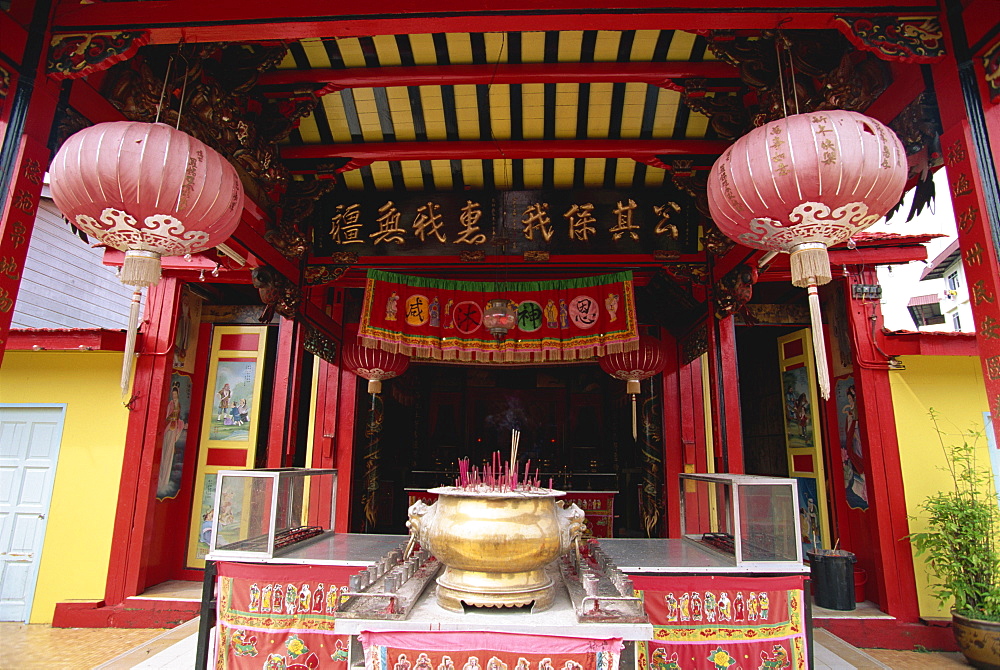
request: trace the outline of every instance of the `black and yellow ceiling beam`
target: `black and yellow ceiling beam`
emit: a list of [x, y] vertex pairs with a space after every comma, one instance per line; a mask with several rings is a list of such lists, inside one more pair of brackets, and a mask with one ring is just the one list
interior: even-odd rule
[[632, 62], [622, 63], [606, 62], [594, 63], [572, 62], [563, 63], [489, 64], [476, 64], [358, 68], [326, 68], [303, 70], [275, 70], [263, 74], [259, 80], [260, 86], [289, 88], [307, 85], [320, 87], [316, 92], [321, 95], [344, 89], [402, 86], [563, 83], [641, 83], [675, 89], [679, 86], [673, 80], [693, 79], [724, 79], [737, 80], [739, 73], [733, 65], [719, 61], [698, 62]]
[[561, 140], [432, 141], [420, 142], [378, 142], [372, 143], [283, 146], [280, 151], [283, 159], [290, 160], [342, 159], [335, 172], [343, 172], [359, 168], [377, 161], [448, 160], [471, 159], [496, 160], [519, 160], [557, 158], [627, 158], [652, 166], [664, 168], [661, 157], [675, 155], [719, 155], [729, 146], [729, 142], [714, 140], [694, 140], [568, 139]]

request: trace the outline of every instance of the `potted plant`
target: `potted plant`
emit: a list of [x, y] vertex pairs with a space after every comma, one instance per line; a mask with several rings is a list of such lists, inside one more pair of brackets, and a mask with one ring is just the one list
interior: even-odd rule
[[952, 486], [928, 497], [918, 506], [927, 516], [928, 531], [911, 534], [917, 556], [925, 555], [931, 571], [937, 580], [931, 584], [935, 597], [944, 603], [952, 601], [953, 628], [960, 649], [972, 666], [985, 670], [1000, 670], [1000, 511], [990, 468], [980, 466], [976, 461], [977, 444], [983, 433], [971, 430], [960, 433], [960, 444], [948, 444], [939, 424], [939, 413], [931, 409], [929, 413], [944, 454]]

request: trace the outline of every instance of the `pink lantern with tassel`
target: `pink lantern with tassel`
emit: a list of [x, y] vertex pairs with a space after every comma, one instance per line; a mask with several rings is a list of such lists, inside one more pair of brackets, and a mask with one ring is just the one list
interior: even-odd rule
[[627, 381], [626, 392], [631, 396], [632, 406], [632, 438], [637, 439], [637, 419], [636, 396], [641, 392], [640, 382], [656, 375], [665, 369], [667, 362], [667, 353], [661, 341], [654, 337], [640, 334], [637, 349], [604, 355], [599, 358], [599, 363], [603, 371], [615, 378]]
[[708, 197], [711, 216], [722, 232], [738, 243], [752, 248], [789, 253], [793, 285], [808, 289], [818, 381], [823, 399], [829, 399], [829, 381], [817, 286], [832, 280], [827, 248], [843, 242], [878, 221], [901, 197], [908, 173], [905, 150], [894, 132], [879, 121], [855, 112], [836, 110], [792, 115], [758, 127], [736, 141], [713, 165], [708, 181]]
[[408, 356], [397, 353], [391, 353], [378, 348], [365, 347], [356, 342], [348, 342], [343, 345], [342, 358], [345, 367], [357, 375], [368, 380], [368, 392], [373, 395], [381, 392], [381, 381], [402, 375], [408, 367], [410, 360]]
[[141, 289], [158, 283], [161, 272], [160, 257], [198, 253], [224, 242], [237, 227], [243, 208], [243, 188], [235, 168], [218, 152], [187, 134], [166, 124], [122, 121], [102, 123], [81, 130], [67, 139], [55, 156], [49, 169], [52, 198], [65, 217], [75, 226], [98, 239], [102, 244], [126, 252], [121, 274], [122, 283], [137, 287], [133, 296], [122, 381], [123, 394], [130, 378]]

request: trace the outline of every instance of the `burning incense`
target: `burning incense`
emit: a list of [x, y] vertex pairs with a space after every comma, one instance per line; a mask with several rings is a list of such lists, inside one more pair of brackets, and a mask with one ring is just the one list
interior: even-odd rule
[[536, 492], [544, 490], [541, 484], [539, 473], [537, 467], [532, 477], [530, 469], [530, 459], [525, 465], [523, 481], [517, 467], [510, 462], [500, 462], [500, 452], [494, 452], [491, 462], [485, 463], [481, 471], [478, 467], [471, 467], [468, 458], [458, 460], [458, 476], [455, 480], [455, 486], [471, 492], [488, 493], [511, 492]]

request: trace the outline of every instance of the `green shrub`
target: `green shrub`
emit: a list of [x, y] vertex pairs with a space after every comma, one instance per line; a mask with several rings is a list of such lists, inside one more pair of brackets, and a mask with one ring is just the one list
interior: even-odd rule
[[970, 430], [960, 433], [961, 444], [946, 444], [946, 435], [939, 426], [939, 413], [932, 409], [929, 413], [943, 451], [952, 482], [952, 489], [940, 491], [924, 500], [918, 507], [927, 515], [929, 531], [909, 535], [918, 556], [926, 555], [928, 564], [937, 581], [931, 584], [934, 596], [944, 603], [954, 598], [954, 610], [964, 617], [1000, 622], [1000, 509], [994, 489], [992, 472], [988, 466], [980, 467], [976, 461], [976, 445], [983, 436], [981, 431]]

